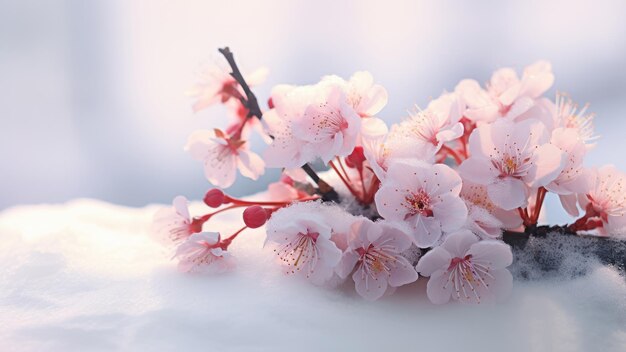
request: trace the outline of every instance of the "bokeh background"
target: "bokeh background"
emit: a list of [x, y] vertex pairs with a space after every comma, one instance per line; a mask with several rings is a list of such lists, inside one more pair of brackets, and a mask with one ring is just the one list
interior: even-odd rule
[[[198, 200], [209, 186], [199, 164], [182, 151], [187, 135], [195, 129], [226, 124], [226, 110], [218, 107], [193, 115], [185, 90], [192, 85], [201, 64], [221, 59], [216, 48], [229, 44], [245, 71], [264, 65], [272, 71], [267, 82], [255, 90], [264, 101], [273, 85], [280, 83], [309, 84], [332, 72], [347, 77], [356, 70], [367, 69], [389, 90], [389, 104], [379, 116], [390, 122], [401, 120], [415, 103], [424, 106], [430, 98], [450, 89], [462, 78], [474, 78], [484, 83], [495, 68], [510, 66], [520, 69], [538, 59], [551, 60], [557, 78], [554, 90], [568, 92], [577, 102], [591, 102], [591, 110], [597, 113], [597, 130], [604, 138], [588, 158], [589, 166], [612, 162], [625, 170], [626, 84], [626, 2], [618, 0], [573, 1], [278, 1], [166, 1], [0, 0], [0, 209], [19, 204], [62, 202], [76, 197], [92, 197], [120, 204], [136, 206], [157, 202], [166, 203], [179, 193]], [[230, 192], [239, 196], [262, 189], [277, 173], [269, 173], [257, 183], [240, 178]]]

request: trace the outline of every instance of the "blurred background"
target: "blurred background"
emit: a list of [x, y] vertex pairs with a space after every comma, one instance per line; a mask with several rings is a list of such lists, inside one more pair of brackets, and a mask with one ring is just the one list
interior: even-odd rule
[[[618, 0], [575, 1], [336, 1], [166, 1], [0, 0], [0, 209], [19, 204], [62, 202], [77, 197], [91, 197], [131, 206], [170, 201], [177, 193], [198, 200], [210, 186], [203, 176], [201, 164], [191, 159], [182, 149], [187, 137], [194, 129], [226, 124], [226, 110], [218, 106], [193, 115], [190, 100], [184, 93], [191, 86], [202, 63], [221, 60], [216, 48], [229, 45], [245, 72], [264, 65], [270, 69], [269, 79], [255, 91], [264, 102], [272, 86], [279, 83], [315, 83], [322, 75], [334, 73], [348, 78], [356, 70], [368, 69], [389, 92], [389, 104], [379, 116], [390, 122], [401, 120], [415, 103], [425, 107], [426, 102], [446, 89], [451, 90], [461, 78], [473, 78], [485, 83], [494, 69], [511, 65], [519, 70], [538, 59], [551, 60], [556, 77], [555, 90], [568, 92], [579, 103], [591, 102], [591, 111], [597, 112], [597, 132], [604, 137], [588, 158], [588, 165], [613, 163], [626, 170], [625, 149], [626, 103], [626, 2]], [[229, 192], [241, 196], [261, 189], [277, 175], [270, 171], [259, 183], [240, 178]]]

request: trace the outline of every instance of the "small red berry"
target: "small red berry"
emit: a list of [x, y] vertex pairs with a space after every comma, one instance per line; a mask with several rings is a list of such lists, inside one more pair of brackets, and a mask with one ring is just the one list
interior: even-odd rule
[[219, 189], [215, 188], [208, 191], [203, 199], [205, 204], [209, 206], [209, 207], [216, 208], [224, 204], [225, 200], [225, 196], [223, 192]]
[[268, 216], [268, 212], [261, 206], [256, 205], [246, 208], [243, 213], [243, 220], [247, 227], [252, 228], [257, 228], [262, 226], [266, 223]]

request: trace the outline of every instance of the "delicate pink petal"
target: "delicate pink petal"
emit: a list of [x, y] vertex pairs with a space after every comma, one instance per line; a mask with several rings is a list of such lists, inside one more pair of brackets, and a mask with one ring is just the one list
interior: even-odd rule
[[420, 258], [417, 264], [416, 269], [422, 276], [430, 276], [438, 270], [446, 270], [450, 264], [452, 257], [448, 251], [441, 247], [435, 247]]
[[451, 194], [443, 194], [441, 197], [439, 202], [433, 205], [432, 210], [435, 216], [441, 223], [442, 231], [449, 232], [458, 229], [465, 224], [467, 217], [468, 211], [464, 201], [460, 198], [456, 197]]
[[403, 220], [408, 211], [403, 205], [406, 196], [405, 189], [401, 189], [394, 187], [391, 184], [380, 188], [375, 195], [375, 201], [378, 212], [382, 217], [388, 220]]
[[566, 195], [559, 195], [559, 198], [562, 205], [568, 214], [574, 217], [578, 217], [579, 215], [579, 211], [577, 205], [577, 198], [576, 194], [570, 194]]
[[555, 78], [550, 63], [546, 61], [539, 61], [525, 68], [522, 80], [521, 94], [523, 94], [533, 98], [537, 98], [547, 91], [553, 84]]
[[430, 301], [435, 304], [443, 304], [447, 303], [450, 299], [453, 289], [453, 285], [448, 279], [448, 274], [443, 270], [439, 270], [432, 274], [427, 284], [427, 295]]
[[204, 165], [204, 170], [205, 176], [213, 185], [224, 188], [230, 187], [235, 182], [236, 177], [237, 164], [238, 160], [234, 155], [230, 154], [222, 159], [206, 159]]
[[508, 118], [515, 119], [527, 112], [536, 105], [533, 99], [527, 97], [523, 97], [516, 100], [511, 106], [506, 116]]
[[338, 276], [344, 279], [351, 274], [359, 258], [359, 255], [351, 251], [346, 251], [343, 255], [340, 262], [335, 269]]
[[190, 217], [188, 209], [188, 200], [183, 196], [176, 196], [173, 201], [173, 205], [177, 213], [181, 215], [182, 217], [186, 219], [190, 219]]
[[438, 195], [446, 193], [450, 193], [453, 195], [459, 195], [462, 187], [462, 180], [458, 173], [454, 170], [448, 166], [444, 164], [435, 164], [429, 171], [431, 179], [430, 179], [436, 187], [431, 188], [431, 195]]
[[341, 259], [342, 253], [336, 246], [332, 241], [322, 239], [322, 237], [319, 237], [317, 243], [316, 241], [316, 246], [319, 252], [320, 256], [325, 258], [324, 261], [329, 267], [334, 267], [338, 264]]
[[459, 231], [448, 235], [441, 246], [444, 249], [453, 257], [463, 258], [472, 245], [479, 241], [478, 237], [469, 231], [467, 230], [461, 230]]
[[382, 227], [384, 234], [381, 238], [377, 239], [374, 243], [384, 242], [395, 247], [399, 253], [408, 249], [409, 249], [413, 242], [411, 238], [408, 234], [401, 230], [395, 227], [388, 225], [383, 222]]
[[484, 240], [473, 244], [467, 252], [467, 254], [472, 255], [472, 260], [477, 263], [483, 263], [494, 269], [502, 269], [507, 267], [512, 264], [513, 257], [510, 246], [501, 241], [491, 240]]
[[352, 277], [355, 283], [355, 286], [357, 293], [367, 300], [373, 301], [383, 296], [387, 288], [387, 281], [379, 278], [373, 277], [365, 273], [364, 269], [362, 267], [355, 272]]
[[444, 143], [447, 142], [452, 141], [462, 136], [463, 134], [464, 128], [462, 124], [460, 123], [456, 123], [449, 128], [445, 129], [438, 133], [436, 135], [437, 140]]
[[204, 130], [197, 130], [192, 133], [188, 138], [185, 150], [189, 152], [192, 157], [197, 160], [203, 160], [207, 156], [208, 152], [209, 145], [213, 145], [212, 139], [216, 136], [212, 131]]
[[415, 220], [413, 226], [415, 229], [414, 238], [415, 236], [415, 243], [418, 247], [422, 248], [426, 248], [431, 247], [441, 238], [442, 232], [442, 226], [441, 222], [437, 219], [433, 217], [427, 217], [420, 215], [414, 216]]
[[565, 155], [559, 148], [551, 144], [545, 144], [538, 147], [534, 153], [533, 158], [533, 166], [530, 170], [526, 179], [529, 183], [531, 187], [545, 186], [554, 180], [561, 172], [565, 166], [564, 159]]
[[487, 186], [489, 197], [494, 204], [506, 210], [512, 210], [521, 207], [526, 207], [528, 196], [528, 188], [524, 183], [524, 182], [518, 179], [510, 177], [505, 177], [507, 178], [499, 179], [494, 183]]
[[483, 185], [487, 185], [493, 183], [498, 175], [498, 171], [494, 167], [492, 163], [488, 159], [481, 157], [476, 157], [472, 156], [464, 161], [459, 167], [459, 172], [462, 178], [471, 182]]
[[397, 266], [391, 269], [390, 276], [388, 280], [388, 283], [390, 286], [397, 287], [411, 283], [418, 279], [418, 275], [414, 267], [410, 264], [406, 258], [398, 256], [395, 265]]
[[256, 180], [259, 176], [263, 174], [265, 170], [265, 163], [258, 154], [245, 150], [239, 150], [239, 164], [238, 162], [239, 170], [242, 175], [251, 179]]

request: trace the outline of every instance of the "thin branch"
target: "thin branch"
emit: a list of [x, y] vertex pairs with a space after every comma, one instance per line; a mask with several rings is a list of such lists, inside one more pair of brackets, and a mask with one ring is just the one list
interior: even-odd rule
[[251, 90], [245, 79], [239, 69], [234, 59], [234, 56], [228, 47], [218, 49], [221, 54], [225, 57], [230, 66], [232, 71], [230, 74], [239, 84], [243, 89], [247, 99], [241, 101], [248, 110], [249, 112], [248, 117], [256, 116], [260, 121], [262, 118], [262, 112], [260, 108], [256, 97]]
[[[228, 47], [217, 49], [225, 58], [233, 71], [230, 74], [237, 82], [241, 87], [246, 95], [246, 99], [241, 98], [241, 102], [249, 112], [247, 118], [256, 117], [260, 120], [263, 118], [263, 114], [260, 108], [256, 97], [245, 80], [236, 63], [233, 54]], [[320, 178], [310, 165], [306, 164], [301, 167], [313, 180], [317, 185], [323, 201], [330, 201], [339, 202], [339, 196], [332, 186]]]

